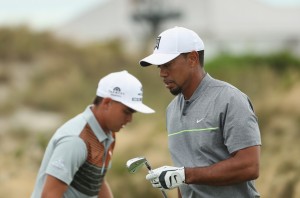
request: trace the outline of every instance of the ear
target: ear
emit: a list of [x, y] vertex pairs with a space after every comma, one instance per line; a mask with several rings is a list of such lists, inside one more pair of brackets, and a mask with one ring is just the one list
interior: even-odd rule
[[103, 98], [102, 102], [101, 100], [101, 105], [102, 105], [104, 109], [108, 109], [112, 102], [112, 99], [110, 98]]
[[198, 52], [194, 51], [193, 51], [188, 54], [188, 58], [190, 65], [194, 67], [199, 65], [199, 57]]

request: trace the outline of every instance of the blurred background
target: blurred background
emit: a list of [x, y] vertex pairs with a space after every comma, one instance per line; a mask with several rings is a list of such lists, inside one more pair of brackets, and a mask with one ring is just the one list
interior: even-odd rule
[[[17, 198], [30, 197], [38, 170], [48, 141], [58, 127], [72, 117], [83, 111], [88, 104], [92, 103], [99, 79], [108, 73], [123, 70], [127, 70], [139, 78], [144, 86], [144, 102], [156, 110], [153, 115], [135, 114], [133, 122], [117, 134], [117, 143], [113, 158], [113, 166], [107, 177], [116, 198], [161, 197], [161, 193], [145, 180], [146, 168], [133, 175], [127, 172], [125, 164], [128, 159], [139, 156], [145, 156], [154, 168], [171, 163], [167, 147], [167, 139], [165, 127], [165, 108], [173, 97], [164, 87], [156, 67], [141, 68], [138, 64], [139, 60], [152, 52], [156, 37], [163, 30], [176, 26], [182, 26], [192, 29], [198, 33], [205, 43], [205, 69], [213, 77], [229, 82], [247, 94], [252, 100], [259, 122], [263, 145], [262, 147], [260, 177], [255, 183], [263, 198], [293, 198], [300, 197], [300, 80], [300, 4], [299, 0], [192, 0], [188, 1], [172, 0], [51, 0], [38, 1], [34, 0], [0, 0], [0, 198]], [[167, 192], [170, 198], [176, 197], [176, 190]]]

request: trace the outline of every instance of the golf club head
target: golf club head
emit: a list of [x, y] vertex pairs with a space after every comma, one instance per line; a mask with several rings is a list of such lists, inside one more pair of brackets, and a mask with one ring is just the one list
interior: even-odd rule
[[126, 166], [128, 170], [130, 173], [134, 173], [147, 162], [146, 158], [144, 157], [135, 157], [137, 158], [133, 158], [127, 161]]

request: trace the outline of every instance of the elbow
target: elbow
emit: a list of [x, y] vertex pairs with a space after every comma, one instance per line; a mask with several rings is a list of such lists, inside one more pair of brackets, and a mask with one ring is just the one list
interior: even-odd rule
[[259, 178], [259, 171], [255, 171], [257, 172], [253, 172], [250, 178], [250, 180], [255, 180]]
[[257, 170], [253, 173], [253, 179], [258, 179], [259, 177], [259, 169], [255, 169]]
[[255, 165], [254, 166], [250, 168], [249, 172], [249, 176], [248, 174], [249, 177], [248, 180], [255, 180], [259, 178], [259, 165], [257, 164]]

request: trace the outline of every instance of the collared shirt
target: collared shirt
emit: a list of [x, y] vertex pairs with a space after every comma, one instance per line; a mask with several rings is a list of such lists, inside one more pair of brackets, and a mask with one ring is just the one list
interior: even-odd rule
[[[206, 167], [229, 158], [231, 154], [238, 150], [255, 145], [261, 145], [260, 133], [256, 117], [254, 113], [252, 105], [248, 97], [235, 87], [225, 82], [214, 79], [208, 74], [206, 74], [197, 89], [189, 100], [185, 100], [182, 94], [177, 95], [167, 108], [167, 125], [169, 148], [173, 162], [175, 166], [194, 167]], [[180, 188], [183, 198], [194, 198], [198, 197], [213, 198], [237, 198], [260, 197], [255, 188], [253, 181], [248, 181], [239, 184], [219, 187], [204, 185], [185, 185]]]
[[91, 110], [91, 106], [88, 106], [85, 111], [68, 121], [58, 129], [48, 144], [38, 175], [32, 198], [37, 198], [41, 197], [41, 193], [47, 174], [51, 175], [69, 185], [69, 186], [63, 197], [70, 197], [74, 198], [79, 197], [84, 198], [97, 197], [98, 193], [107, 170], [110, 166], [111, 156], [114, 148], [115, 136], [113, 132], [106, 134], [102, 129]]

